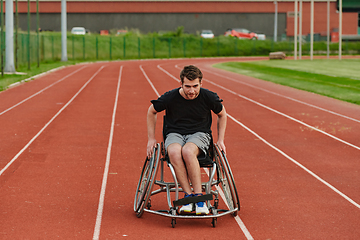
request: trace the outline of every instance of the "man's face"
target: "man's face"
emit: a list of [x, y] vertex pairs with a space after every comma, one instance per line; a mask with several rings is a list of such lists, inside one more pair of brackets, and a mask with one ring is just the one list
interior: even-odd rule
[[193, 100], [194, 99], [199, 95], [200, 89], [202, 84], [200, 83], [199, 78], [196, 79], [191, 81], [189, 80], [185, 77], [181, 87], [182, 87], [185, 97], [185, 99], [189, 100]]

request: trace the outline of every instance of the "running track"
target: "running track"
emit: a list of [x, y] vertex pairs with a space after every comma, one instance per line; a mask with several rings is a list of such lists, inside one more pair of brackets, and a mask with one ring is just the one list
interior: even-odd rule
[[[40, 77], [35, 80], [0, 93], [0, 239], [220, 239], [358, 239], [360, 234], [360, 106], [355, 105], [212, 68], [213, 63], [232, 60], [250, 60], [245, 58], [223, 59], [191, 59], [106, 62], [66, 67]], [[228, 215], [218, 219], [217, 228], [211, 228], [211, 220], [189, 220], [179, 219], [175, 229], [171, 228], [170, 219], [146, 213], [139, 220], [133, 212], [133, 198], [145, 155], [147, 139], [146, 126], [146, 112], [151, 100], [168, 90], [179, 86], [178, 77], [181, 67], [187, 64], [197, 64], [204, 72], [204, 87], [217, 92], [223, 100], [229, 115], [226, 137], [227, 155], [234, 174], [241, 201], [241, 209], [238, 219]], [[157, 139], [161, 139], [161, 122], [159, 118]]]

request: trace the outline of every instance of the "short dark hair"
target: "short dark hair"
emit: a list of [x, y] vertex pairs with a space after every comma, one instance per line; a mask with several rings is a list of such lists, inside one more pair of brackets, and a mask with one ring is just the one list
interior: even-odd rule
[[184, 67], [180, 74], [181, 83], [183, 83], [185, 77], [189, 80], [191, 81], [196, 79], [199, 78], [199, 80], [200, 84], [203, 76], [203, 75], [200, 69], [197, 67], [193, 65], [189, 65]]

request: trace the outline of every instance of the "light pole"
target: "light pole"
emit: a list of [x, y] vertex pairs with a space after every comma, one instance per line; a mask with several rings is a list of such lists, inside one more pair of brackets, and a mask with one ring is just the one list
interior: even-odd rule
[[294, 3], [295, 4], [294, 9], [295, 14], [294, 17], [294, 60], [297, 60], [297, 41], [298, 35], [297, 37], [298, 29], [298, 0], [295, 0]]
[[37, 67], [40, 67], [40, 41], [39, 32], [40, 28], [39, 17], [39, 0], [36, 0], [36, 9], [37, 7], [36, 14], [37, 30], [36, 29], [37, 35]]
[[275, 0], [274, 2], [275, 6], [275, 10], [274, 23], [274, 39], [273, 37], [274, 42], [277, 42], [277, 29], [278, 25], [277, 27], [278, 23], [277, 24], [278, 20], [278, 8], [277, 1]]
[[299, 3], [299, 58], [301, 61], [302, 57], [302, 14], [303, 0], [300, 0]]
[[66, 15], [67, 11], [66, 6], [66, 0], [61, 0], [61, 40], [62, 52], [61, 61], [66, 61], [68, 60], [67, 55], [67, 17]]
[[339, 0], [339, 60], [341, 60], [342, 56], [342, 0]]
[[5, 60], [6, 58], [4, 71], [6, 72], [13, 73], [15, 72], [14, 57], [14, 27], [13, 4], [13, 0], [6, 0], [6, 4], [5, 9], [6, 7], [5, 18], [6, 18], [5, 25], [6, 32], [5, 33]]
[[27, 55], [28, 65], [28, 69], [29, 71], [31, 67], [30, 58], [30, 26], [31, 28], [30, 23], [30, 18], [31, 20], [30, 11], [30, 0], [27, 0], [28, 12], [27, 11], [28, 26], [28, 30], [27, 28], [28, 32], [27, 45]]
[[310, 8], [311, 13], [310, 16], [311, 14], [310, 29], [310, 59], [313, 60], [313, 50], [314, 34], [314, 0], [311, 0], [311, 10]]

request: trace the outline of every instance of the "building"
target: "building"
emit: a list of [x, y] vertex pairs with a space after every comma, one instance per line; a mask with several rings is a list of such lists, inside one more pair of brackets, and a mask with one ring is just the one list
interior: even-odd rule
[[[138, 29], [143, 33], [163, 31], [175, 31], [177, 27], [183, 26], [186, 33], [197, 33], [204, 29], [210, 29], [217, 35], [222, 35], [229, 28], [246, 28], [250, 30], [262, 32], [269, 36], [273, 36], [274, 30], [274, 18], [275, 6], [274, 1], [262, 0], [232, 0], [224, 1], [206, 0], [194, 0], [190, 1], [182, 0], [154, 0], [150, 1], [142, 0], [67, 0], [67, 30], [75, 26], [82, 26], [94, 33], [101, 30], [122, 29]], [[61, 0], [39, 0], [40, 28], [44, 30], [60, 31]], [[294, 36], [294, 0], [277, 0], [278, 8], [278, 35]], [[314, 5], [315, 17], [314, 32], [326, 36], [327, 24], [327, 0], [316, 0]], [[359, 12], [343, 12], [343, 34], [358, 34]], [[302, 26], [304, 36], [310, 33], [310, 0], [302, 0], [303, 19]], [[28, 8], [26, 0], [18, 0], [19, 26], [23, 30], [27, 30], [27, 14]], [[336, 0], [330, 0], [330, 30], [336, 30], [339, 26], [339, 19]], [[31, 20], [31, 29], [36, 30], [36, 0], [30, 0]]]

